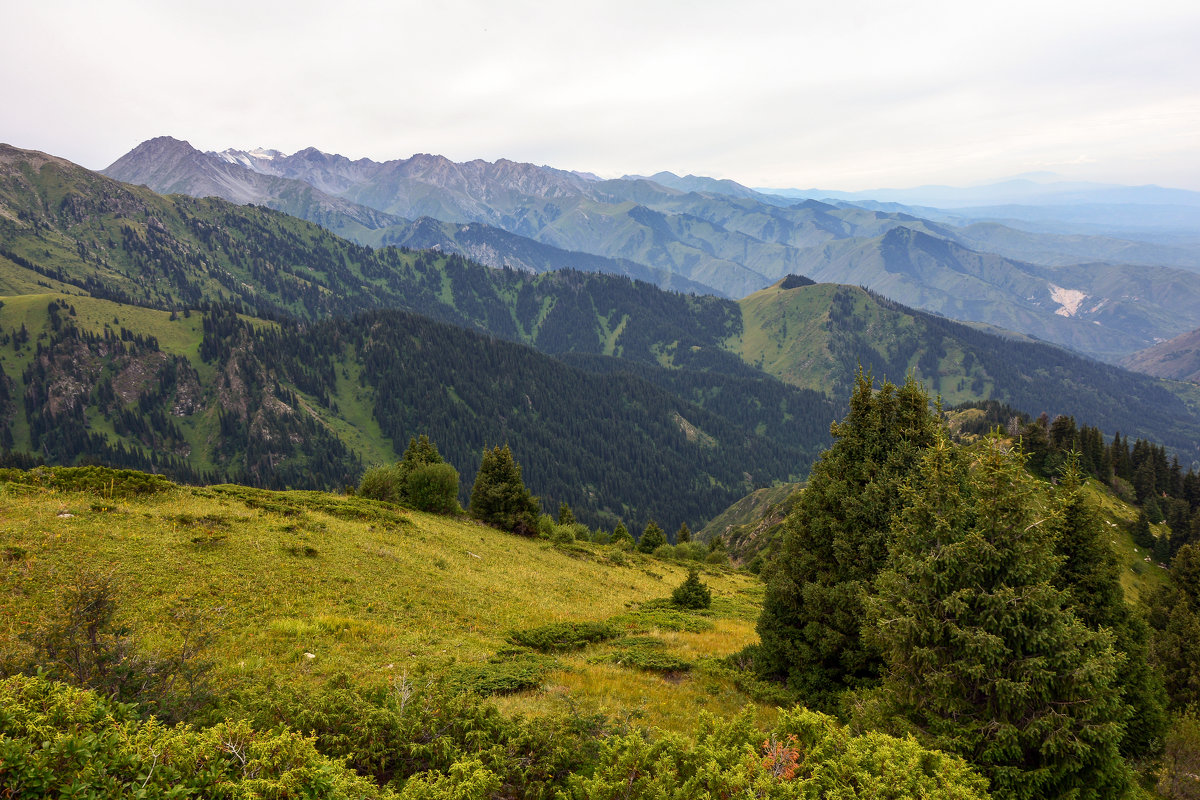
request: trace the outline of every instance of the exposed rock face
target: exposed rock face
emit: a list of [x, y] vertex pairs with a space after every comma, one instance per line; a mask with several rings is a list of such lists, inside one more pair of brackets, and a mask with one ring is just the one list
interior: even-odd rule
[[1200, 383], [1200, 329], [1196, 329], [1132, 355], [1123, 361], [1121, 365], [1130, 369], [1157, 377], [1188, 381]]

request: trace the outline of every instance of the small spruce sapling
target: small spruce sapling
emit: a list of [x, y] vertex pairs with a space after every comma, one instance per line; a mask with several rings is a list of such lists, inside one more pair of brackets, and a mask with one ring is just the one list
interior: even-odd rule
[[711, 606], [711, 591], [699, 578], [697, 569], [692, 568], [684, 582], [674, 589], [671, 600], [673, 604], [682, 608], [695, 609], [707, 608]]
[[654, 521], [650, 521], [647, 525], [638, 543], [637, 549], [643, 553], [652, 553], [660, 546], [667, 543], [664, 531]]

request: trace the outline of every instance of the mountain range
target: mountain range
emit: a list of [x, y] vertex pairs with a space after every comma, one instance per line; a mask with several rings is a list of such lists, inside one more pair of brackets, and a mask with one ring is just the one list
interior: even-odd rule
[[3, 146], [0, 160], [0, 449], [66, 462], [87, 458], [164, 471], [193, 480], [234, 479], [267, 485], [342, 486], [366, 465], [395, 459], [410, 436], [430, 432], [469, 483], [481, 447], [509, 440], [535, 492], [551, 503], [568, 502], [592, 523], [660, 521], [698, 526], [749, 489], [801, 478], [827, 438], [858, 368], [898, 381], [911, 370], [950, 402], [991, 397], [1030, 413], [1069, 414], [1109, 431], [1156, 440], [1193, 459], [1200, 434], [1196, 390], [1131, 373], [1019, 335], [991, 331], [911, 309], [863, 288], [789, 276], [740, 300], [668, 291], [624, 276], [567, 270], [540, 273], [486, 267], [451, 252], [354, 245], [318, 225], [259, 206], [157, 193], [108, 178], [50, 155]]
[[508, 161], [457, 163], [433, 154], [383, 162], [325, 154], [311, 147], [288, 156], [273, 150], [199, 152], [185, 142], [163, 136], [143, 143], [103, 171], [108, 175], [162, 192], [221, 197], [236, 202], [257, 202], [308, 219], [364, 244], [434, 247], [471, 256], [487, 264], [539, 271], [553, 265], [630, 275], [668, 288], [743, 297], [790, 274], [805, 274], [820, 281], [859, 284], [904, 304], [958, 319], [1011, 329], [1112, 362], [1200, 325], [1200, 263], [1195, 250], [1102, 237], [1037, 234], [996, 224], [955, 225], [952, 216], [937, 222], [907, 213], [767, 195], [730, 182], [664, 173], [607, 180], [567, 171]]

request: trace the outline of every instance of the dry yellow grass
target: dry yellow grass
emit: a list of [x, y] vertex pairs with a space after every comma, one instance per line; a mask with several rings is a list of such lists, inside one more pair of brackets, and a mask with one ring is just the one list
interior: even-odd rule
[[[222, 681], [239, 682], [249, 678], [322, 680], [338, 672], [373, 681], [399, 670], [446, 669], [456, 664], [482, 662], [506, 646], [509, 631], [563, 621], [602, 621], [669, 593], [687, 575], [685, 566], [627, 553], [622, 567], [611, 562], [609, 549], [585, 544], [562, 549], [545, 541], [511, 536], [471, 522], [389, 508], [362, 500], [325, 495], [315, 504], [310, 493], [270, 493], [236, 487], [182, 488], [144, 499], [114, 499], [0, 483], [0, 546], [20, 555], [1, 563], [0, 638], [10, 641], [56, 601], [56, 585], [83, 568], [113, 573], [120, 587], [122, 613], [151, 646], [174, 636], [170, 611], [179, 602], [212, 612], [220, 626], [213, 651]], [[609, 664], [590, 663], [586, 654], [562, 656], [542, 692], [503, 700], [513, 711], [535, 711], [567, 700], [619, 713], [643, 710], [654, 723], [684, 723], [697, 707], [736, 712], [747, 700], [730, 686], [696, 672], [674, 680]], [[664, 641], [664, 651], [688, 661], [732, 653], [755, 640], [754, 625], [761, 588], [754, 576], [710, 570], [703, 575], [716, 599], [711, 629], [701, 632], [650, 631]]]

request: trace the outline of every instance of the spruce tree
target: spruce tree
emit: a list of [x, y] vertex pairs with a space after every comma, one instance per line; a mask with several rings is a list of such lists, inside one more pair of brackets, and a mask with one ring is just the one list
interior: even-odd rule
[[685, 581], [673, 590], [671, 603], [682, 608], [694, 609], [709, 608], [711, 604], [711, 590], [700, 580], [697, 568], [691, 568]]
[[1149, 663], [1149, 629], [1144, 619], [1129, 608], [1121, 586], [1119, 562], [1095, 508], [1086, 498], [1079, 454], [1071, 453], [1067, 458], [1055, 495], [1057, 507], [1056, 550], [1060, 563], [1054, 584], [1067, 593], [1071, 610], [1092, 630], [1110, 629], [1114, 637], [1114, 649], [1126, 657], [1117, 672], [1116, 681], [1130, 710], [1121, 745], [1122, 752], [1129, 757], [1142, 758], [1156, 754], [1160, 749], [1167, 730], [1166, 697], [1161, 678]]
[[652, 553], [657, 548], [667, 543], [665, 533], [655, 521], [651, 520], [647, 525], [643, 532], [641, 537], [638, 542], [637, 548], [640, 552], [647, 553]]
[[634, 539], [623, 522], [619, 520], [617, 525], [612, 535], [610, 543], [615, 545], [623, 541], [631, 545], [635, 543]]
[[1180, 548], [1170, 566], [1171, 583], [1157, 590], [1149, 599], [1149, 623], [1153, 629], [1152, 642], [1152, 660], [1162, 675], [1165, 686], [1173, 706], [1180, 708], [1200, 708], [1200, 544], [1190, 543]]
[[513, 458], [510, 448], [507, 444], [502, 448], [498, 446], [484, 450], [479, 470], [472, 490], [469, 504], [471, 515], [486, 523], [507, 531], [530, 535], [536, 531], [536, 522], [540, 509], [537, 501], [524, 486], [520, 466]]
[[676, 544], [683, 544], [691, 541], [692, 536], [691, 531], [686, 522], [682, 522], [676, 534]]
[[768, 676], [786, 679], [810, 707], [833, 709], [840, 691], [876, 682], [882, 665], [877, 651], [862, 640], [863, 599], [875, 577], [886, 561], [889, 523], [900, 503], [899, 488], [923, 448], [933, 442], [938, 425], [925, 391], [911, 376], [900, 389], [887, 382], [876, 392], [871, 378], [859, 371], [847, 418], [831, 427], [836, 442], [820, 457], [785, 524], [781, 550], [763, 574], [768, 583], [758, 629], [761, 641], [759, 668]]
[[575, 518], [572, 511], [567, 503], [565, 501], [560, 504], [560, 508], [558, 514], [558, 525], [571, 525], [575, 523]]
[[897, 516], [887, 569], [880, 574], [869, 607], [868, 636], [882, 651], [888, 671], [876, 695], [882, 707], [905, 721], [933, 747], [961, 754], [990, 778], [993, 797], [1026, 800], [1046, 798], [1119, 798], [1129, 791], [1129, 775], [1118, 749], [1127, 709], [1114, 682], [1121, 658], [1113, 651], [1111, 634], [1091, 630], [1069, 610], [1069, 595], [1055, 586], [1057, 560], [1053, 550], [1056, 522], [1023, 464], [1023, 459], [994, 435], [969, 456], [942, 439], [921, 458], [920, 467], [904, 490], [906, 506]]

